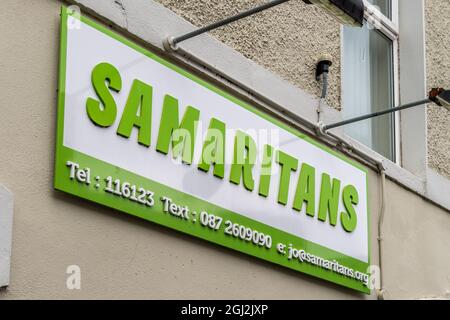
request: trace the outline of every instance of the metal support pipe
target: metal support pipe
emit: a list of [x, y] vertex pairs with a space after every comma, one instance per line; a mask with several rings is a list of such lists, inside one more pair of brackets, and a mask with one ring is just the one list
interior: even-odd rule
[[176, 48], [176, 45], [181, 42], [199, 35], [212, 30], [220, 27], [249, 16], [268, 9], [288, 1], [290, 0], [275, 0], [253, 8], [243, 12], [235, 15], [216, 22], [193, 31], [177, 37], [170, 38], [170, 44], [172, 48]]
[[383, 263], [383, 227], [384, 217], [386, 213], [386, 208], [387, 204], [386, 203], [387, 199], [386, 190], [386, 174], [385, 169], [381, 163], [380, 169], [381, 203], [380, 214], [378, 218], [378, 238], [377, 236], [378, 244], [378, 248], [379, 268], [380, 270], [378, 287], [376, 293], [379, 300], [384, 300], [384, 294], [385, 292], [383, 279], [384, 273], [383, 275], [384, 270]]
[[230, 89], [242, 94], [252, 101], [257, 105], [261, 106], [264, 110], [274, 114], [282, 119], [291, 126], [297, 129], [313, 136], [318, 135], [321, 141], [331, 147], [336, 148], [347, 155], [356, 159], [376, 171], [378, 170], [379, 162], [370, 155], [354, 147], [341, 137], [330, 132], [326, 134], [323, 133], [318, 125], [292, 112], [288, 111], [281, 105], [280, 105], [266, 96], [248, 86], [219, 69], [215, 66], [210, 64], [180, 47], [177, 51], [173, 52], [174, 56], [181, 62], [191, 66], [203, 73], [205, 72], [213, 78], [219, 77], [222, 84]]
[[335, 123], [327, 125], [322, 126], [322, 131], [325, 132], [328, 130], [356, 122], [372, 118], [386, 114], [406, 109], [414, 107], [419, 105], [426, 104], [431, 102], [433, 101], [429, 98], [426, 99], [410, 103], [400, 106], [381, 111], [368, 114], [349, 119]]

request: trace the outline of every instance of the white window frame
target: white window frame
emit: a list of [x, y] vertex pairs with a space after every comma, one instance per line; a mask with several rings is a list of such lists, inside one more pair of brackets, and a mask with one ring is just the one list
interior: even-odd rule
[[[372, 21], [377, 21], [375, 28], [390, 40], [392, 41], [393, 77], [393, 98], [394, 106], [399, 105], [400, 99], [399, 74], [399, 11], [398, 0], [391, 0], [391, 18], [389, 18], [382, 13], [366, 0], [363, 0], [364, 6], [364, 18], [365, 22]], [[393, 126], [394, 132], [394, 137], [395, 163], [400, 166], [402, 162], [400, 123], [400, 116], [397, 111], [394, 115], [394, 122]], [[341, 37], [341, 46], [343, 46], [343, 37]], [[341, 26], [341, 36], [343, 33], [343, 26]], [[345, 79], [341, 78], [342, 86]]]

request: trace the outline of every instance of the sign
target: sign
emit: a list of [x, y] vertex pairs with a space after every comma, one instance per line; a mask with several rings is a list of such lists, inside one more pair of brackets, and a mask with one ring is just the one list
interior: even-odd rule
[[259, 258], [367, 293], [369, 256], [367, 173], [365, 168], [209, 83], [87, 18], [69, 15], [63, 7], [60, 67], [57, 143], [56, 147], [55, 188], [162, 225]]

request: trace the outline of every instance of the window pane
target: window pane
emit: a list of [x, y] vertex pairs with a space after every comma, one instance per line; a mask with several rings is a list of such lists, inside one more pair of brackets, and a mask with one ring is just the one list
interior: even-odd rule
[[[344, 119], [382, 110], [393, 107], [393, 55], [392, 42], [377, 31], [364, 26], [363, 28], [344, 27], [343, 66], [343, 91], [342, 95]], [[390, 114], [344, 126], [344, 131], [350, 136], [365, 144], [385, 157], [394, 161], [395, 156], [394, 131], [394, 115]]]
[[370, 0], [367, 2], [369, 2], [375, 6], [379, 7], [381, 13], [382, 13], [386, 16], [391, 19], [391, 0]]

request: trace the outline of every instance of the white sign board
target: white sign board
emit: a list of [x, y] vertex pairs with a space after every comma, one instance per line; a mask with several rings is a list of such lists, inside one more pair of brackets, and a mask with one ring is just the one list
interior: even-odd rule
[[[208, 83], [85, 18], [80, 21], [70, 15], [63, 19], [56, 175], [55, 188], [80, 196], [270, 261], [338, 282], [344, 272], [348, 278], [345, 285], [366, 291], [350, 284], [369, 262], [367, 187], [367, 172], [365, 168]], [[135, 208], [136, 199], [125, 203], [122, 198], [134, 199], [138, 180], [149, 184], [147, 191], [147, 208]], [[221, 154], [223, 163], [211, 162], [200, 170], [202, 159], [211, 141], [215, 142], [213, 155]], [[268, 230], [261, 238], [261, 244], [272, 251], [259, 251], [247, 243], [258, 228]], [[312, 266], [295, 265], [288, 261], [301, 255], [307, 248], [314, 259], [299, 259]], [[240, 225], [242, 243], [233, 243], [227, 235], [237, 237]], [[211, 127], [224, 136], [210, 141]], [[179, 221], [166, 220], [168, 212], [185, 220]], [[177, 159], [175, 140], [184, 148]], [[221, 234], [204, 228], [212, 215], [210, 226]], [[192, 146], [193, 152], [185, 154], [186, 146]], [[204, 226], [194, 227], [198, 217]], [[315, 269], [319, 263], [328, 273]], [[186, 136], [175, 136], [181, 128]], [[207, 207], [214, 211], [203, 214]], [[346, 262], [346, 271], [340, 268]]]

